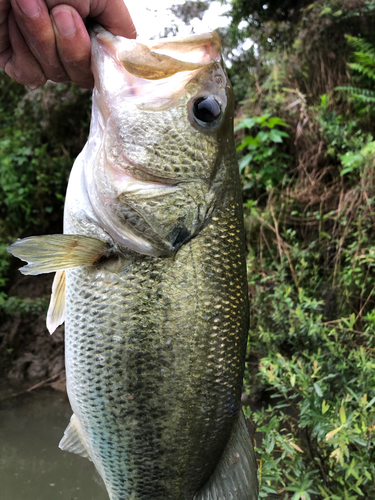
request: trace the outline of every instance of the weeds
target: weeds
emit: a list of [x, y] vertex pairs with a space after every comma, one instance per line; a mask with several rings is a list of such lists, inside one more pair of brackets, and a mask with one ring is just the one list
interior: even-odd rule
[[18, 237], [62, 231], [62, 211], [67, 181], [74, 157], [78, 154], [84, 143], [88, 126], [89, 93], [68, 84], [49, 85], [35, 91], [28, 91], [8, 78], [5, 73], [0, 71], [0, 106], [2, 126], [0, 132], [0, 174], [1, 178], [0, 195], [0, 312], [6, 315], [12, 315], [17, 311], [34, 314], [45, 307], [40, 301], [24, 301], [16, 297], [7, 297], [8, 274], [11, 268], [11, 257], [4, 249]]
[[244, 189], [251, 189], [256, 185], [262, 188], [269, 188], [281, 182], [291, 162], [291, 157], [281, 151], [277, 145], [282, 144], [283, 139], [290, 136], [284, 131], [275, 127], [280, 126], [287, 127], [288, 125], [281, 119], [277, 117], [273, 117], [269, 114], [265, 114], [259, 117], [243, 118], [235, 128], [235, 132], [242, 129], [246, 129], [253, 134], [251, 135], [246, 134], [237, 148], [237, 151], [248, 150], [247, 154], [240, 159], [239, 166], [240, 172], [245, 180]]
[[[251, 321], [245, 389], [251, 399], [256, 400], [260, 388], [264, 388], [260, 408], [252, 412], [248, 406], [245, 413], [256, 428], [256, 448], [259, 467], [260, 497], [299, 500], [375, 498], [375, 278], [374, 139], [372, 134], [374, 117], [369, 100], [358, 98], [359, 91], [335, 90], [340, 82], [350, 83], [343, 51], [335, 60], [319, 54], [319, 48], [325, 39], [327, 26], [336, 31], [331, 43], [338, 50], [347, 44], [343, 31], [349, 19], [353, 22], [355, 7], [336, 2], [315, 2], [305, 10], [305, 17], [296, 29], [295, 43], [278, 59], [260, 54], [262, 71], [250, 91], [244, 106], [242, 126], [248, 135], [238, 137], [240, 159], [245, 201], [245, 224], [248, 241], [248, 272], [251, 303]], [[350, 65], [348, 70], [356, 72], [354, 88], [365, 89], [369, 97], [373, 91], [372, 43], [353, 41], [352, 34], [348, 39], [358, 53], [350, 56], [351, 65], [360, 57], [362, 65], [370, 63], [366, 71]], [[262, 167], [255, 158], [262, 153], [262, 142], [255, 140], [260, 130], [269, 133], [272, 129], [260, 126], [275, 115], [283, 122], [277, 126], [286, 127], [287, 133], [271, 144], [274, 149], [268, 172], [266, 155]], [[310, 54], [313, 48], [307, 34], [313, 39], [317, 50]], [[302, 70], [305, 61], [311, 62], [310, 69]], [[266, 183], [261, 167], [270, 175]], [[317, 95], [317, 87], [324, 91]]]

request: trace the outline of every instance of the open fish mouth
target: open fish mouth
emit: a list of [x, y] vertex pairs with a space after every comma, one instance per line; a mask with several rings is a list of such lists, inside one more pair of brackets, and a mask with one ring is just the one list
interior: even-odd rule
[[142, 42], [112, 35], [98, 25], [92, 31], [93, 69], [96, 87], [105, 100], [104, 89], [112, 95], [121, 92], [123, 98], [133, 97], [141, 105], [161, 108], [175, 104], [184, 91], [185, 86], [199, 71], [215, 62], [219, 63], [221, 59], [221, 45], [219, 37], [216, 32], [170, 40], [147, 41]]
[[[156, 81], [169, 78], [178, 74], [199, 70], [213, 62], [220, 62], [221, 56], [221, 45], [219, 37], [216, 32], [197, 35], [193, 35], [189, 37], [140, 42], [139, 40], [132, 40], [114, 36], [98, 26], [92, 31], [102, 53], [109, 55], [111, 59], [123, 66], [126, 71], [123, 82], [128, 85], [132, 94], [144, 93], [145, 82], [140, 80]], [[176, 81], [170, 80], [169, 86], [175, 88]], [[190, 76], [185, 74], [180, 80]]]

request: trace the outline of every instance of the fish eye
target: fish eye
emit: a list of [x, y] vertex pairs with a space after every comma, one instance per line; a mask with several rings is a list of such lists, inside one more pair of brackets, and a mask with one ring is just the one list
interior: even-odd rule
[[207, 97], [201, 97], [195, 100], [193, 104], [193, 113], [195, 121], [200, 125], [204, 127], [212, 127], [216, 125], [219, 118], [221, 114], [221, 108], [219, 104], [214, 97], [209, 96]]

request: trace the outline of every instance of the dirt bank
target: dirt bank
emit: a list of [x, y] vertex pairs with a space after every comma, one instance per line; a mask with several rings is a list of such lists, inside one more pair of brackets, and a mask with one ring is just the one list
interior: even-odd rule
[[[64, 326], [59, 327], [54, 334], [50, 335], [46, 327], [46, 311], [42, 309], [39, 313], [35, 310], [25, 311], [20, 308], [10, 315], [3, 315], [2, 322], [0, 326], [0, 376], [19, 381], [28, 380], [35, 382], [45, 380], [57, 375], [56, 380], [63, 376], [64, 366]], [[9, 292], [9, 297], [18, 297], [22, 299], [44, 299], [48, 303], [51, 291], [53, 276], [52, 274], [37, 276], [24, 276], [17, 274], [14, 282]]]

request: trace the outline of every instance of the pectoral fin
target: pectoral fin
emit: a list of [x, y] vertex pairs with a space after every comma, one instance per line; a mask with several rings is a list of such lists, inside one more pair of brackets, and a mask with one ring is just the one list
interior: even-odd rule
[[64, 435], [59, 444], [59, 448], [65, 451], [69, 451], [70, 452], [91, 460], [90, 456], [84, 443], [80, 432], [79, 427], [78, 421], [74, 413], [69, 424], [65, 431]]
[[49, 333], [52, 334], [56, 329], [59, 326], [65, 321], [65, 271], [57, 271], [53, 282], [52, 289], [52, 293], [48, 310], [46, 322]]
[[97, 239], [78, 235], [62, 235], [35, 236], [19, 240], [6, 249], [14, 256], [28, 262], [29, 264], [19, 269], [24, 275], [35, 275], [68, 269], [76, 267], [93, 265], [104, 255], [108, 253], [109, 249], [105, 243]]
[[221, 458], [219, 463], [214, 472], [202, 489], [195, 495], [194, 500], [258, 500], [258, 494], [257, 467], [252, 441], [248, 432], [244, 416], [241, 410], [238, 420], [234, 426], [231, 436]]

